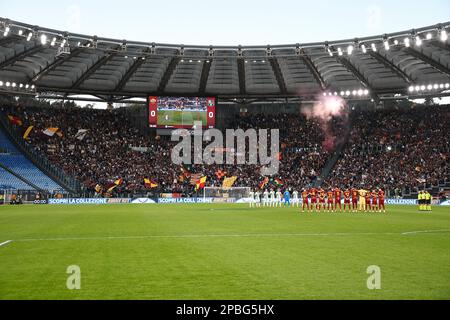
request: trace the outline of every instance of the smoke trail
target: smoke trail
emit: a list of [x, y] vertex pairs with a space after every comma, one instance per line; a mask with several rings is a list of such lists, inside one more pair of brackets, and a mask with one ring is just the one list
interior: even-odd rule
[[337, 144], [341, 141], [342, 137], [338, 137], [336, 132], [333, 131], [333, 119], [339, 119], [346, 125], [348, 118], [348, 109], [346, 106], [346, 101], [338, 96], [329, 96], [327, 97], [321, 97], [319, 101], [312, 106], [305, 106], [301, 108], [301, 113], [309, 120], [317, 120], [324, 135], [324, 140], [322, 143], [322, 147], [329, 152], [334, 150]]

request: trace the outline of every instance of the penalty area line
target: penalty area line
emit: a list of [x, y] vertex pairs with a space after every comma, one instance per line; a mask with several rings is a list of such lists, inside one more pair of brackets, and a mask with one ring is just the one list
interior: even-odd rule
[[0, 247], [5, 246], [10, 243], [12, 242], [12, 240], [8, 240], [2, 243], [0, 243]]

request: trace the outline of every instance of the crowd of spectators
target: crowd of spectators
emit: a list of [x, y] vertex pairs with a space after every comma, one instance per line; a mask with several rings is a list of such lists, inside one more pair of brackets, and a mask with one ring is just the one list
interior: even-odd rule
[[[257, 188], [265, 177], [260, 176], [260, 165], [174, 165], [171, 160], [171, 152], [176, 143], [170, 141], [170, 137], [150, 138], [133, 126], [124, 114], [113, 110], [94, 110], [78, 108], [16, 107], [11, 111], [22, 120], [24, 132], [31, 124], [34, 128], [27, 142], [47, 157], [51, 162], [82, 183], [86, 190], [93, 192], [99, 184], [106, 189], [117, 179], [123, 179], [123, 183], [115, 189], [114, 193], [143, 194], [149, 192], [194, 194], [194, 187], [189, 175], [197, 174], [208, 177], [207, 186], [221, 186], [223, 178], [215, 176], [219, 170], [226, 173], [227, 177], [238, 176], [235, 186]], [[326, 186], [383, 188], [387, 190], [415, 188], [426, 183], [435, 184], [449, 175], [450, 128], [449, 124], [450, 112], [449, 107], [435, 107], [431, 110], [423, 108], [406, 110], [353, 111], [350, 116], [352, 125], [349, 139], [340, 158], [325, 182]], [[325, 124], [322, 119], [309, 118], [300, 113], [271, 115], [257, 114], [242, 115], [234, 120], [228, 127], [232, 129], [280, 129], [280, 169], [277, 177], [289, 188], [300, 190], [313, 184], [334, 152], [337, 144], [344, 143], [344, 132], [350, 128], [346, 117], [335, 117]], [[149, 190], [144, 183], [144, 178], [152, 179], [158, 184], [157, 188]], [[51, 127], [59, 129], [59, 133], [51, 137], [42, 132]], [[85, 135], [77, 135], [81, 130], [87, 130]]]
[[352, 114], [353, 125], [349, 141], [340, 159], [327, 179], [327, 184], [345, 186], [363, 186], [371, 188], [382, 188], [389, 190], [415, 191], [425, 185], [436, 185], [446, 179], [450, 178], [450, 164], [449, 160], [450, 152], [450, 110], [448, 106], [435, 106], [423, 107], [412, 108], [399, 110], [394, 109], [358, 112]]

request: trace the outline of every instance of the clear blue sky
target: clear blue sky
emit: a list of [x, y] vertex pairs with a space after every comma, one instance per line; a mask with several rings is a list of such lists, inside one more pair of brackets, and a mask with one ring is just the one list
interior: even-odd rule
[[61, 1], [49, 0], [25, 1], [0, 0], [0, 15], [11, 19], [68, 31], [122, 39], [172, 43], [229, 45], [278, 44], [332, 40], [379, 34], [450, 21], [450, 0], [444, 0], [317, 0], [313, 1], [291, 0], [256, 0], [252, 1], [244, 0], [203, 1], [193, 0], [179, 1], [173, 0], [125, 1], [83, 0]]

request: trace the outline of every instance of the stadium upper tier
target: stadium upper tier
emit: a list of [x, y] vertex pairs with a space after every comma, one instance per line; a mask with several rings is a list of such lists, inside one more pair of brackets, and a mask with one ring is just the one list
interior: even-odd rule
[[246, 97], [314, 97], [319, 94], [343, 96], [350, 99], [374, 99], [399, 95], [441, 94], [449, 89], [450, 75], [450, 42], [447, 34], [450, 22], [412, 30], [363, 38], [304, 44], [252, 46], [209, 46], [148, 43], [104, 38], [77, 34], [35, 26], [0, 18], [0, 89], [23, 91], [31, 89], [40, 93], [91, 94], [111, 102], [130, 97], [144, 97], [148, 95], [213, 95], [225, 98]]

